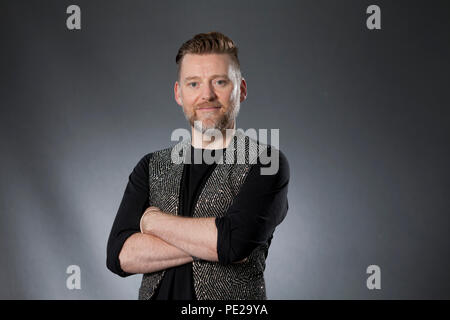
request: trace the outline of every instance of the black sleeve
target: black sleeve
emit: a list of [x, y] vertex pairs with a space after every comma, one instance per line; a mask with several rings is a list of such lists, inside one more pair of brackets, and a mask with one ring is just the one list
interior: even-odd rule
[[113, 224], [109, 237], [107, 245], [107, 268], [114, 273], [122, 277], [130, 276], [132, 274], [125, 272], [120, 268], [119, 255], [124, 243], [128, 237], [135, 233], [140, 232], [139, 222], [143, 213], [149, 205], [149, 183], [148, 179], [149, 171], [148, 166], [151, 153], [144, 156], [135, 167], [129, 176], [129, 180]]
[[259, 162], [253, 165], [249, 172], [245, 181], [230, 207], [225, 215], [215, 220], [218, 231], [217, 247], [219, 263], [226, 265], [230, 263], [239, 261], [249, 256], [254, 249], [260, 245], [268, 242], [269, 244], [276, 226], [282, 222], [286, 215], [288, 210], [288, 201], [287, 197], [289, 178], [290, 174], [288, 161], [282, 152], [278, 150], [279, 154], [279, 168], [276, 174], [272, 175], [261, 175], [261, 167], [270, 167]]

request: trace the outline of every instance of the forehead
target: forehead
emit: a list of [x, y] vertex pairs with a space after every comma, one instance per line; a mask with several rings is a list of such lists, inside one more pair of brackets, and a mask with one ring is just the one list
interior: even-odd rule
[[182, 61], [180, 73], [181, 78], [192, 76], [206, 77], [206, 76], [219, 73], [226, 74], [230, 71], [231, 63], [231, 59], [228, 54], [187, 54], [183, 57]]

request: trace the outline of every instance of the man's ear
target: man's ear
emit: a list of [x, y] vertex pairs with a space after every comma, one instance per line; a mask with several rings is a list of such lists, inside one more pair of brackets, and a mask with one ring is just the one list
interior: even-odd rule
[[179, 84], [178, 81], [176, 81], [174, 87], [174, 97], [178, 105], [183, 106], [182, 98], [181, 97], [181, 89]]
[[240, 102], [242, 102], [246, 99], [247, 95], [247, 86], [246, 82], [244, 78], [242, 78], [240, 86]]

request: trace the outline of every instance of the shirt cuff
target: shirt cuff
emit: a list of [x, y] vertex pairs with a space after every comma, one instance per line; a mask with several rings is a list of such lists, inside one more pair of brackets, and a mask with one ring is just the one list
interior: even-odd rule
[[221, 217], [216, 217], [215, 222], [217, 229], [218, 235], [217, 242], [217, 246], [218, 262], [223, 265], [227, 265], [231, 263], [229, 255], [230, 247], [230, 219], [225, 216]]
[[115, 239], [113, 243], [109, 249], [107, 263], [108, 269], [114, 273], [122, 277], [126, 277], [134, 274], [135, 273], [130, 273], [123, 271], [120, 265], [119, 255], [122, 248], [125, 242], [131, 235], [135, 233], [139, 233], [139, 231], [133, 230], [129, 230], [121, 232]]

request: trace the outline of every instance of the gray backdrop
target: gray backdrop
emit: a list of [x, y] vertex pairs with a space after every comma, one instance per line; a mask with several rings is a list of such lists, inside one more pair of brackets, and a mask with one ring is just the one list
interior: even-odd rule
[[[203, 1], [78, 1], [2, 1], [0, 5], [1, 148], [0, 217], [0, 299], [136, 299], [141, 275], [123, 279], [106, 270], [106, 241], [131, 171], [143, 154], [171, 146], [170, 135], [175, 128], [189, 128], [174, 98], [175, 56], [180, 44], [197, 33], [218, 30], [228, 35], [239, 45], [242, 70], [248, 84], [248, 99], [242, 104], [237, 128], [280, 128], [280, 147], [290, 162], [289, 212], [284, 222], [277, 228], [267, 261], [266, 278], [269, 299], [381, 299], [450, 298], [449, 173], [449, 6], [446, 1]], [[71, 3], [81, 6], [82, 30], [70, 32], [66, 27], [66, 9]], [[370, 31], [366, 27], [366, 8], [372, 3], [381, 6], [381, 30]], [[81, 290], [66, 289], [66, 267], [73, 264], [81, 267]], [[381, 267], [381, 290], [368, 290], [366, 268], [373, 264]]]

